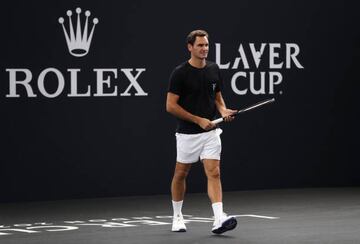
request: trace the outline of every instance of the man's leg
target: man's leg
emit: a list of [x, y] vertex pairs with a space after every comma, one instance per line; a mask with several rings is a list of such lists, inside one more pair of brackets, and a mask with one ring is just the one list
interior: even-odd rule
[[177, 162], [176, 165], [174, 174], [171, 185], [172, 200], [175, 201], [181, 201], [185, 198], [184, 197], [186, 189], [186, 178], [190, 170], [191, 166], [191, 164], [185, 164]]
[[172, 200], [173, 210], [173, 220], [172, 231], [177, 232], [185, 232], [186, 230], [186, 226], [185, 226], [181, 210], [186, 189], [186, 178], [188, 174], [191, 167], [191, 164], [184, 164], [177, 162], [176, 165], [174, 174], [171, 185]]
[[211, 159], [203, 159], [203, 163], [208, 183], [207, 185], [208, 189], [208, 195], [212, 203], [215, 203], [222, 202], [222, 189], [220, 175], [220, 162], [219, 160]]
[[214, 222], [214, 226], [212, 230], [213, 233], [220, 234], [233, 229], [236, 227], [237, 223], [236, 219], [232, 217], [228, 217], [224, 214], [223, 210], [222, 195], [222, 188], [220, 176], [220, 161], [212, 159], [203, 159], [203, 163], [208, 182], [208, 195], [211, 201], [215, 219]]

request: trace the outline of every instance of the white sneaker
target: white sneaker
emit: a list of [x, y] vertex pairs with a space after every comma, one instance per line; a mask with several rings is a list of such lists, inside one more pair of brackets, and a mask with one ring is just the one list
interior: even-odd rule
[[223, 215], [220, 219], [214, 221], [212, 232], [216, 234], [221, 234], [227, 231], [233, 230], [237, 225], [237, 221], [235, 217], [229, 216], [227, 216], [224, 212]]
[[180, 213], [180, 215], [177, 215], [173, 217], [172, 230], [174, 232], [186, 232], [186, 228], [183, 217]]

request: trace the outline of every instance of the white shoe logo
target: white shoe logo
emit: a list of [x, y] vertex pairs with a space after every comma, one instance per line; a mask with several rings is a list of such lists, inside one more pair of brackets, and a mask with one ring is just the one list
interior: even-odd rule
[[67, 11], [67, 15], [69, 20], [69, 35], [64, 25], [64, 18], [60, 17], [58, 21], [62, 26], [65, 37], [70, 54], [76, 57], [83, 57], [88, 53], [94, 32], [95, 26], [99, 21], [97, 18], [93, 18], [93, 25], [90, 33], [88, 36], [88, 19], [91, 14], [89, 10], [85, 11], [86, 18], [84, 28], [82, 32], [82, 27], [80, 18], [81, 8], [76, 8], [77, 17], [76, 34], [72, 22], [72, 11], [70, 10]]

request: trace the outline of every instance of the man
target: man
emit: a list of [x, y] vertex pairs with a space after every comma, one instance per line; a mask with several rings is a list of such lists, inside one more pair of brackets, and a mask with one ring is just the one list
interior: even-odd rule
[[200, 30], [194, 30], [187, 37], [187, 47], [191, 55], [190, 59], [182, 64], [175, 68], [171, 75], [167, 96], [166, 106], [166, 110], [178, 119], [178, 124], [176, 136], [177, 146], [177, 160], [174, 174], [171, 185], [172, 199], [174, 215], [172, 229], [175, 232], [185, 232], [186, 228], [181, 210], [186, 188], [186, 179], [192, 163], [198, 162], [199, 158], [203, 163], [208, 183], [208, 195], [211, 201], [215, 219], [212, 232], [218, 234], [234, 229], [238, 223], [235, 218], [226, 216], [223, 211], [222, 196], [222, 190], [220, 176], [220, 164], [221, 142], [220, 137], [221, 129], [211, 122], [216, 116], [216, 109], [227, 123], [233, 119], [232, 115], [237, 111], [226, 108], [221, 92], [222, 83], [219, 68], [217, 64], [206, 60], [209, 48], [208, 35], [206, 31]]

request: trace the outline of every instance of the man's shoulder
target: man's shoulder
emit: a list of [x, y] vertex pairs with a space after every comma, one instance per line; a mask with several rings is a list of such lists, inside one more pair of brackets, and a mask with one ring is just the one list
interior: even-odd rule
[[185, 61], [187, 62], [184, 62], [178, 65], [174, 68], [174, 71], [179, 71], [188, 69], [188, 65], [186, 64], [189, 62]]
[[208, 61], [207, 59], [206, 63], [207, 67], [213, 69], [219, 69], [219, 67], [217, 63], [212, 61]]
[[185, 74], [187, 72], [188, 68], [187, 62], [184, 62], [176, 66], [172, 72], [172, 76], [176, 76]]

